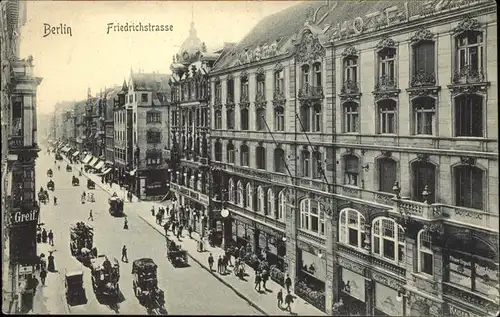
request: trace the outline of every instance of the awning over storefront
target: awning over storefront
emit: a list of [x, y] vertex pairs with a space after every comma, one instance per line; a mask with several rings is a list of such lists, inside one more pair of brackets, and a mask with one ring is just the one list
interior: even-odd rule
[[105, 175], [112, 171], [112, 168], [108, 168], [104, 169], [104, 170], [102, 174]]
[[99, 159], [95, 157], [92, 157], [92, 158], [89, 163], [87, 163], [88, 165], [93, 166], [99, 161]]
[[83, 159], [82, 163], [83, 161], [83, 164], [88, 164], [92, 158], [92, 155], [85, 155], [87, 156]]
[[74, 152], [72, 156], [74, 157], [78, 156], [80, 152], [78, 151], [75, 152], [75, 154]]
[[103, 168], [105, 164], [104, 161], [100, 161], [95, 165], [95, 169], [99, 170]]

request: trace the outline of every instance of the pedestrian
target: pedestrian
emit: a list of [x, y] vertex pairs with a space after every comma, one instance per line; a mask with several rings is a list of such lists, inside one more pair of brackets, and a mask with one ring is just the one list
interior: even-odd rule
[[192, 226], [189, 226], [188, 228], [189, 238], [192, 239], [192, 234], [193, 230]]
[[155, 216], [155, 212], [154, 205], [151, 210], [152, 214], [152, 216]]
[[212, 254], [211, 252], [208, 258], [208, 262], [210, 270], [210, 272], [213, 272], [213, 269], [214, 259], [212, 255]]
[[55, 195], [53, 198], [54, 205], [57, 205], [57, 198]]
[[292, 310], [291, 312], [291, 306], [290, 306], [293, 302], [293, 297], [289, 291], [285, 298], [285, 302], [286, 306], [285, 309], [288, 310], [291, 314]]
[[40, 279], [42, 283], [43, 286], [45, 286], [45, 282], [47, 274], [46, 270], [44, 269], [43, 268], [40, 272]]
[[222, 258], [222, 270], [223, 274], [226, 274], [227, 272], [227, 257], [225, 254]]
[[168, 232], [169, 224], [170, 223], [166, 222], [163, 227], [165, 231], [165, 236], [168, 236]]
[[231, 259], [231, 252], [229, 250], [229, 249], [225, 251], [225, 254], [227, 258], [227, 262], [230, 267], [234, 267], [233, 266]]
[[176, 222], [174, 221], [172, 221], [172, 231], [175, 235]]
[[258, 286], [258, 292], [262, 291], [261, 290], [261, 277], [260, 272], [256, 272], [255, 277], [255, 284], [254, 288], [256, 291]]
[[263, 269], [262, 274], [262, 281], [264, 290], [267, 290], [266, 284], [269, 278], [269, 274], [267, 270], [265, 269]]
[[284, 290], [280, 289], [277, 295], [277, 304], [280, 309], [282, 308], [283, 300], [283, 291]]
[[54, 246], [54, 235], [51, 229], [48, 234], [48, 240], [50, 245], [53, 246]]
[[90, 210], [88, 219], [87, 220], [93, 221], [93, 215], [92, 210]]
[[218, 263], [217, 261], [218, 269], [218, 273], [222, 274], [222, 259], [220, 255], [219, 254]]
[[128, 220], [129, 219], [125, 218], [124, 223], [124, 229], [128, 229], [129, 228], [128, 225]]
[[291, 279], [288, 273], [287, 276], [285, 280], [285, 284], [288, 294], [290, 291], [291, 283], [292, 283]]
[[47, 270], [50, 272], [55, 272], [55, 259], [53, 255], [53, 252], [55, 251], [49, 251], [48, 261]]
[[203, 240], [201, 237], [198, 243], [198, 248], [199, 252], [203, 252], [204, 251], [203, 248], [204, 250], [203, 244]]
[[43, 229], [42, 232], [42, 241], [43, 243], [47, 243], [47, 233], [45, 229]]
[[182, 237], [183, 226], [182, 223], [179, 227], [178, 232], [178, 238], [181, 237]]
[[121, 261], [126, 262], [128, 262], [127, 249], [125, 245], [123, 245], [122, 252], [122, 256]]

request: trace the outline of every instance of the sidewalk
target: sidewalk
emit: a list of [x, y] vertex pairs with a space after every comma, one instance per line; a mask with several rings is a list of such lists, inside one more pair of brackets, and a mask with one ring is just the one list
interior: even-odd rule
[[[232, 290], [251, 305], [266, 315], [290, 315], [290, 313], [277, 307], [277, 301], [276, 296], [279, 290], [284, 287], [269, 279], [266, 285], [268, 290], [261, 293], [257, 292], [254, 288], [255, 271], [247, 266], [246, 273], [248, 274], [243, 281], [234, 275], [230, 267], [228, 267], [229, 274], [225, 275], [221, 275], [215, 272], [210, 272], [208, 265], [208, 257], [211, 252], [216, 262], [218, 257], [224, 255], [223, 249], [209, 246], [207, 242], [204, 244], [206, 251], [201, 253], [197, 251], [197, 242], [200, 238], [199, 234], [194, 232], [191, 234], [193, 239], [189, 239], [186, 229], [181, 240], [182, 247], [188, 251], [188, 257], [213, 275], [217, 279]], [[308, 316], [325, 316], [326, 314], [297, 296], [294, 296], [294, 302], [291, 306], [293, 315]], [[156, 223], [156, 217], [152, 216], [150, 210], [151, 206], [166, 206], [156, 202], [145, 202], [145, 208], [139, 208], [135, 209], [137, 215], [149, 225], [161, 234], [165, 235], [163, 227]], [[116, 191], [120, 197], [120, 190], [119, 185], [113, 183], [112, 187], [106, 184], [102, 184], [99, 176], [92, 174], [83, 172], [82, 175], [94, 181], [96, 185], [111, 194]], [[72, 164], [76, 172], [79, 171], [81, 164]], [[134, 196], [132, 202], [141, 202], [138, 198]], [[174, 234], [170, 231], [168, 237], [173, 238]], [[234, 257], [232, 261], [234, 264]]]

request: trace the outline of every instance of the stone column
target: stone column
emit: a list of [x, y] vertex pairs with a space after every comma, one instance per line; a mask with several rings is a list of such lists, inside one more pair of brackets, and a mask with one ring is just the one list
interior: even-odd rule
[[325, 220], [326, 230], [325, 234], [326, 238], [326, 270], [325, 293], [325, 310], [329, 316], [333, 314], [332, 310], [333, 304], [338, 301], [338, 273], [339, 269], [337, 264], [336, 253], [336, 244], [338, 232], [338, 222], [337, 215], [332, 212], [335, 210], [334, 201], [329, 199], [322, 200], [322, 205], [325, 210]]
[[366, 279], [365, 280], [365, 297], [366, 311], [366, 315], [370, 315], [368, 316], [374, 315], [375, 300], [374, 287], [374, 283], [371, 279], [371, 271], [367, 270], [366, 269], [366, 273], [370, 275], [369, 276], [365, 275]]

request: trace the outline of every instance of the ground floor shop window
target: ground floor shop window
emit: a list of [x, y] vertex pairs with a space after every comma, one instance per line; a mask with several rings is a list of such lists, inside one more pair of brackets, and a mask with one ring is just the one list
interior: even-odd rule
[[298, 280], [296, 284], [296, 293], [317, 308], [323, 311], [325, 310], [325, 290], [326, 268], [326, 264], [323, 258], [321, 258], [314, 254], [303, 250], [298, 250], [298, 261], [297, 274]]
[[374, 288], [375, 292], [375, 305], [376, 315], [403, 316], [403, 301], [397, 301], [398, 291], [382, 284], [376, 283]]

